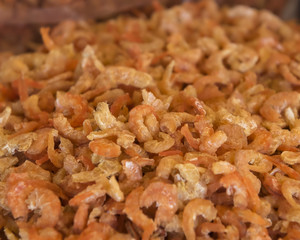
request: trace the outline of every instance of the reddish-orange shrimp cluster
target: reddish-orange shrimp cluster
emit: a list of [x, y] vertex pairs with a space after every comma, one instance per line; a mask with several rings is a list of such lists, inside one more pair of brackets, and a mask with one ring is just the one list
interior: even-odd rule
[[88, 24], [84, 22], [63, 22], [53, 29], [43, 28], [41, 32], [44, 43], [36, 52], [7, 57], [0, 55], [0, 235], [10, 239], [65, 239], [69, 240], [98, 239], [104, 240], [123, 239], [167, 239], [171, 240], [222, 239], [234, 240], [243, 239], [300, 239], [300, 87], [300, 34], [298, 25], [284, 22], [269, 12], [256, 10], [242, 6], [220, 9], [213, 1], [204, 0], [197, 3], [186, 3], [167, 10], [155, 3], [155, 11], [151, 17], [138, 17], [121, 16], [102, 23]]

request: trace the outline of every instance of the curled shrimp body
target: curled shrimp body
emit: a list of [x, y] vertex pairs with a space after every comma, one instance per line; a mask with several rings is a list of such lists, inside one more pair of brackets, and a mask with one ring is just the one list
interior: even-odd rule
[[84, 120], [88, 117], [89, 111], [88, 102], [79, 95], [77, 95], [69, 93], [58, 92], [55, 104], [57, 113], [58, 112], [63, 113], [66, 117], [71, 116], [70, 123], [72, 127], [76, 127], [81, 126]]
[[130, 129], [136, 136], [139, 142], [145, 142], [153, 139], [152, 135], [148, 128], [147, 127], [144, 122], [146, 117], [149, 115], [154, 113], [154, 108], [148, 105], [139, 105], [135, 107], [129, 112], [129, 116], [128, 125]]
[[155, 223], [159, 225], [160, 223], [171, 221], [175, 214], [178, 208], [177, 189], [175, 185], [162, 182], [153, 182], [148, 186], [142, 194], [139, 202], [141, 207], [150, 207], [155, 201], [158, 208], [155, 215]]
[[66, 138], [76, 143], [81, 144], [88, 142], [86, 136], [83, 131], [79, 131], [79, 130], [73, 128], [68, 121], [66, 117], [61, 113], [58, 113], [53, 119], [53, 125], [55, 129], [57, 129], [60, 134]]
[[194, 122], [195, 120], [195, 116], [192, 115], [187, 113], [181, 112], [172, 112], [168, 113], [165, 113], [162, 118], [160, 122], [160, 127], [161, 131], [169, 133], [175, 133], [176, 129], [182, 125], [182, 123], [190, 122]]
[[253, 50], [250, 48], [243, 46], [237, 46], [231, 53], [226, 60], [227, 62], [233, 70], [239, 71], [243, 73], [250, 70], [250, 69], [254, 67], [259, 58], [258, 59], [258, 54]]
[[152, 219], [148, 218], [142, 211], [139, 207], [139, 204], [141, 196], [143, 192], [143, 187], [139, 187], [139, 188], [134, 189], [126, 198], [124, 211], [129, 219], [143, 230], [142, 239], [143, 240], [148, 240], [153, 232], [156, 228], [154, 223]]
[[169, 135], [165, 133], [161, 132], [160, 131], [159, 136], [161, 139], [162, 137], [162, 141], [154, 140], [146, 141], [144, 144], [144, 149], [148, 152], [153, 153], [157, 153], [165, 151], [169, 149], [175, 144], [175, 140]]
[[70, 200], [69, 202], [70, 206], [80, 206], [80, 205], [85, 203], [88, 204], [93, 203], [98, 199], [104, 196], [105, 196], [106, 192], [103, 188], [102, 184], [93, 184], [95, 185], [88, 186], [86, 189], [79, 193], [71, 199]]
[[210, 136], [202, 138], [200, 142], [199, 149], [201, 152], [205, 152], [210, 154], [214, 154], [217, 150], [218, 148], [222, 146], [222, 144], [226, 142], [227, 140], [227, 135], [222, 131], [220, 131], [218, 130]]
[[277, 122], [281, 120], [281, 112], [288, 107], [295, 108], [299, 108], [300, 104], [300, 95], [299, 93], [294, 91], [295, 92], [280, 92], [273, 95], [266, 100], [260, 109], [260, 112], [262, 116], [266, 119], [270, 121]]
[[217, 212], [212, 202], [208, 200], [202, 199], [195, 199], [191, 201], [185, 206], [183, 213], [182, 225], [183, 231], [187, 239], [188, 240], [196, 240], [196, 234], [194, 228], [195, 223], [197, 216], [201, 215], [205, 220], [210, 221], [214, 220], [216, 218]]
[[154, 81], [151, 75], [148, 74], [140, 71], [138, 71], [132, 68], [120, 66], [110, 66], [112, 67], [107, 67], [102, 73], [98, 75], [97, 80], [98, 83], [101, 84], [105, 83], [109, 85], [108, 88], [114, 88], [118, 86], [116, 85], [122, 84], [131, 86], [139, 88], [145, 88], [154, 85]]
[[128, 179], [132, 180], [133, 181], [137, 181], [142, 179], [142, 167], [147, 166], [152, 166], [154, 165], [154, 161], [153, 159], [137, 157], [133, 157], [133, 158], [122, 160], [123, 170]]
[[103, 156], [108, 158], [112, 158], [117, 157], [121, 154], [121, 150], [120, 146], [116, 144], [112, 141], [107, 139], [96, 139], [98, 140], [91, 141], [89, 144], [89, 148], [90, 148], [92, 152], [96, 153], [98, 155]]
[[50, 190], [43, 188], [38, 188], [31, 192], [26, 201], [28, 204], [28, 208], [31, 210], [39, 209], [40, 213], [40, 217], [37, 219], [36, 226], [40, 228], [50, 227], [54, 227], [58, 221], [60, 216], [61, 210], [61, 204], [59, 199], [57, 195], [55, 194]]
[[294, 199], [299, 197], [300, 185], [299, 181], [287, 180], [283, 182], [281, 186], [281, 191], [283, 195], [290, 205], [295, 209], [300, 209], [300, 204]]
[[[11, 211], [14, 218], [18, 218], [27, 219], [29, 210], [26, 201], [28, 197], [33, 190], [37, 188], [49, 189], [50, 193], [52, 191], [56, 193], [60, 198], [65, 198], [65, 195], [62, 194], [61, 189], [54, 184], [44, 180], [38, 179], [31, 179], [27, 173], [11, 173], [7, 180], [8, 184], [6, 195], [7, 204]], [[52, 199], [56, 199], [52, 193], [49, 194], [54, 198]]]
[[241, 177], [237, 172], [235, 172], [227, 174], [220, 179], [220, 184], [227, 189], [226, 191], [228, 195], [233, 195], [234, 206], [242, 208], [247, 207], [248, 203], [248, 193], [245, 185]]

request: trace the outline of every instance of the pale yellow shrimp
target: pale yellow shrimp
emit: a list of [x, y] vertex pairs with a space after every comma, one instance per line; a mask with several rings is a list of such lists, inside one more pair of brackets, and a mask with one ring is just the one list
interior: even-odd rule
[[121, 66], [112, 66], [105, 68], [105, 69], [101, 74], [100, 73], [96, 79], [98, 83], [98, 87], [104, 85], [108, 89], [114, 88], [121, 84], [127, 85], [139, 88], [144, 88], [155, 85], [154, 84], [154, 80], [153, 80], [152, 76], [144, 72], [138, 71], [132, 68]]
[[219, 161], [212, 163], [212, 171], [215, 175], [220, 174], [225, 174], [234, 173], [232, 172], [236, 171], [236, 167], [228, 162], [226, 161]]
[[35, 120], [39, 120], [44, 123], [47, 123], [49, 117], [49, 113], [45, 112], [41, 110], [38, 104], [39, 100], [39, 96], [36, 94], [29, 96], [23, 103], [22, 101], [22, 106], [24, 110], [24, 113], [27, 118]]
[[37, 219], [36, 226], [40, 228], [50, 227], [54, 227], [57, 223], [60, 217], [61, 211], [61, 203], [57, 195], [52, 191], [45, 188], [37, 188], [32, 191], [29, 195], [26, 201], [30, 210], [34, 210], [39, 209], [40, 215], [41, 216]]
[[189, 202], [185, 207], [183, 213], [182, 224], [182, 228], [184, 233], [187, 240], [196, 240], [196, 234], [194, 229], [195, 225], [196, 218], [200, 215], [207, 221], [211, 221], [215, 219], [217, 214], [217, 211], [211, 201], [203, 199], [194, 199]]
[[165, 113], [162, 117], [161, 121], [160, 122], [160, 127], [161, 131], [173, 134], [177, 129], [179, 127], [184, 123], [190, 122], [194, 122], [195, 120], [195, 116], [192, 115], [187, 113], [181, 112], [168, 112], [170, 113]]
[[173, 174], [173, 175], [174, 182], [176, 183], [178, 193], [178, 197], [181, 201], [185, 202], [192, 199], [199, 198], [204, 198], [207, 192], [207, 187], [205, 181], [204, 181], [199, 177], [201, 177], [200, 173], [203, 173], [203, 169], [196, 167], [194, 164], [190, 163], [185, 163], [183, 164], [179, 163], [174, 166], [174, 170], [178, 170], [180, 172]]
[[0, 114], [0, 126], [1, 128], [5, 126], [9, 119], [9, 118], [11, 115], [12, 110], [11, 107], [6, 107]]
[[132, 146], [135, 140], [135, 135], [129, 131], [127, 130], [122, 130], [115, 128], [110, 128], [100, 131], [96, 132], [92, 132], [86, 137], [90, 140], [94, 140], [99, 139], [112, 137], [117, 136], [117, 138], [116, 143], [120, 146], [124, 148], [127, 148]]
[[83, 72], [87, 72], [91, 74], [92, 74], [93, 77], [96, 77], [101, 73], [105, 71], [105, 67], [103, 65], [97, 57], [95, 53], [95, 51], [91, 46], [87, 45], [84, 49], [82, 53], [81, 66]]
[[88, 141], [85, 134], [81, 131], [73, 128], [70, 124], [67, 119], [62, 113], [58, 113], [53, 119], [53, 125], [55, 129], [57, 129], [60, 134], [66, 138], [78, 144], [80, 144], [87, 143]]
[[36, 131], [37, 137], [37, 139], [35, 140], [27, 151], [26, 153], [34, 155], [40, 154], [41, 153], [47, 148], [48, 144], [48, 134], [52, 133], [50, 128], [41, 128], [43, 129], [39, 129]]
[[127, 197], [125, 203], [124, 213], [126, 213], [129, 219], [143, 230], [142, 239], [143, 240], [149, 240], [156, 227], [152, 219], [148, 218], [142, 211], [139, 206], [140, 199], [143, 192], [143, 187], [141, 187], [134, 189]]
[[293, 61], [287, 65], [280, 65], [279, 70], [281, 74], [285, 79], [287, 81], [296, 86], [300, 86], [299, 63]]
[[116, 117], [111, 114], [108, 104], [104, 102], [99, 102], [97, 106], [96, 111], [93, 113], [94, 117], [95, 120], [99, 128], [102, 130], [108, 129], [116, 127], [121, 129], [124, 128], [124, 123], [121, 122], [116, 119]]
[[217, 112], [218, 119], [220, 124], [236, 124], [243, 128], [244, 132], [246, 135], [247, 136], [251, 135], [257, 128], [257, 124], [255, 120], [252, 117], [250, 113], [242, 109], [236, 110], [237, 115], [230, 112], [226, 109], [224, 108], [220, 108]]
[[128, 125], [130, 129], [136, 136], [139, 142], [145, 142], [153, 139], [152, 135], [148, 128], [147, 127], [144, 122], [146, 117], [151, 114], [154, 114], [154, 108], [148, 105], [139, 105], [135, 107], [129, 112], [129, 116]]
[[284, 162], [290, 165], [299, 164], [300, 162], [300, 152], [284, 151], [281, 153], [281, 157], [283, 161]]
[[[216, 71], [219, 70], [226, 70], [226, 69], [223, 62], [225, 58], [227, 58], [233, 50], [233, 48], [229, 48], [219, 51], [217, 51], [211, 54], [207, 60], [205, 61], [204, 68], [206, 72], [211, 74]], [[226, 79], [224, 79], [224, 81], [228, 80]], [[225, 83], [227, 82], [223, 82]]]
[[269, 121], [276, 122], [278, 122], [282, 120], [281, 114], [283, 110], [284, 110], [289, 107], [298, 109], [300, 105], [300, 95], [298, 92], [292, 91], [290, 92], [280, 92], [273, 95], [268, 98], [264, 103], [260, 109], [260, 112], [263, 117]]
[[239, 71], [243, 73], [248, 71], [252, 69], [255, 65], [257, 62], [259, 58], [257, 53], [252, 49], [241, 45], [237, 45], [227, 58], [226, 61], [232, 69], [233, 70]]
[[47, 153], [50, 160], [56, 167], [61, 168], [63, 165], [64, 156], [63, 153], [59, 153], [53, 148], [55, 148], [55, 144], [54, 137], [57, 137], [58, 135], [56, 130], [50, 130], [52, 131], [48, 133], [48, 139], [47, 143], [48, 143]]
[[295, 209], [300, 209], [300, 205], [298, 201], [297, 203], [297, 199], [299, 199], [300, 195], [300, 183], [299, 181], [291, 180], [287, 180], [283, 182], [281, 186], [281, 191], [283, 195], [289, 204]]
[[155, 115], [151, 114], [147, 116], [146, 115], [144, 122], [145, 126], [146, 126], [153, 137], [157, 136], [157, 135], [159, 132], [159, 123]]
[[143, 88], [142, 93], [143, 100], [142, 104], [148, 105], [152, 106], [155, 110], [157, 112], [163, 112], [167, 111], [169, 107], [172, 100], [172, 96], [167, 97], [169, 98], [163, 99], [157, 98], [153, 93], [144, 89]]
[[144, 145], [144, 149], [148, 152], [153, 153], [157, 153], [165, 151], [169, 149], [175, 144], [175, 140], [169, 135], [165, 133], [161, 132], [159, 134], [159, 138], [163, 139], [161, 140], [163, 141], [155, 140], [150, 140], [145, 142]]
[[155, 223], [159, 225], [165, 222], [169, 222], [174, 216], [178, 208], [177, 189], [175, 185], [162, 182], [151, 182], [141, 195], [139, 202], [140, 207], [150, 207], [155, 201], [158, 208], [155, 215]]
[[178, 155], [173, 155], [175, 156], [169, 156], [165, 157], [160, 160], [158, 165], [156, 168], [156, 175], [159, 177], [166, 179], [168, 179], [171, 173], [171, 172], [176, 164], [183, 162], [183, 160], [182, 156]]

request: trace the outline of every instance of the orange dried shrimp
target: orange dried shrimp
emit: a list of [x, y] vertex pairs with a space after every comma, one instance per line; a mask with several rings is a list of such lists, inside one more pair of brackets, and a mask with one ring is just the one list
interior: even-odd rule
[[196, 3], [187, 2], [166, 10], [156, 1], [155, 10], [151, 17], [139, 17], [121, 16], [102, 23], [64, 22], [53, 29], [41, 28], [44, 45], [36, 52], [7, 57], [0, 52], [0, 238], [13, 239], [65, 239], [69, 240], [92, 239], [110, 240], [117, 239], [167, 239], [171, 240], [224, 239], [300, 239], [300, 118], [300, 34], [298, 25], [286, 23], [270, 13], [241, 6], [220, 9], [213, 0], [203, 0]]

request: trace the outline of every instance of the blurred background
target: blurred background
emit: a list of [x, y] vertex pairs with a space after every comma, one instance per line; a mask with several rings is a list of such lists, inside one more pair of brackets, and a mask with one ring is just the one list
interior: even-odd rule
[[[115, 16], [120, 13], [127, 12], [131, 12], [137, 9], [147, 12], [151, 12], [151, 7], [154, 0], [0, 0], [0, 51], [11, 51], [18, 53], [29, 51], [33, 48], [32, 44], [36, 42], [40, 42], [39, 26], [52, 25], [66, 19], [80, 20], [84, 19], [103, 20]], [[300, 0], [215, 0], [221, 5], [230, 5], [245, 4], [260, 9], [267, 9], [278, 15], [285, 20], [298, 19], [300, 15]], [[160, 0], [159, 2], [165, 6], [171, 6], [185, 2], [178, 0]]]

